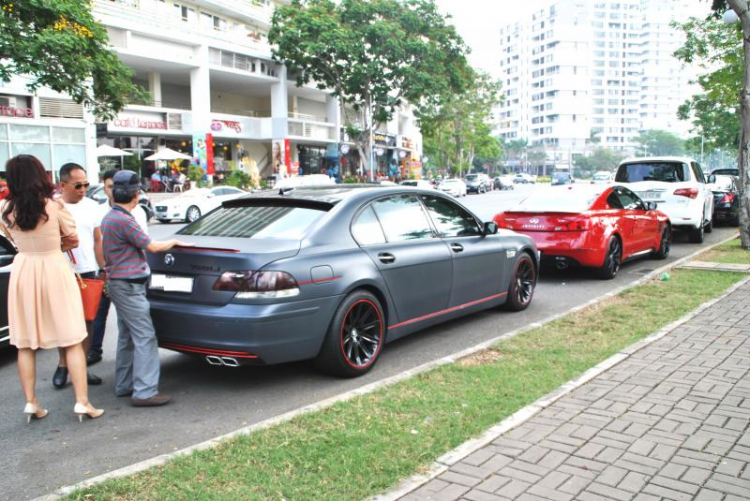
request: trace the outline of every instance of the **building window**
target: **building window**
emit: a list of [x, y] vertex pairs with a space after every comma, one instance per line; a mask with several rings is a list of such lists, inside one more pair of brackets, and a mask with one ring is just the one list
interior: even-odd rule
[[174, 8], [177, 15], [181, 17], [182, 21], [187, 22], [193, 22], [195, 19], [195, 9], [180, 4], [174, 3]]

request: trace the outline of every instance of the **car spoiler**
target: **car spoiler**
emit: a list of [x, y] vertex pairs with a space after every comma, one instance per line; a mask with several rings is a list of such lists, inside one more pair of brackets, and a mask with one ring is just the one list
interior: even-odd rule
[[333, 203], [325, 201], [290, 197], [276, 196], [269, 196], [267, 197], [249, 197], [230, 200], [222, 203], [222, 207], [227, 208], [252, 207], [291, 207], [306, 208], [328, 212], [334, 207]]

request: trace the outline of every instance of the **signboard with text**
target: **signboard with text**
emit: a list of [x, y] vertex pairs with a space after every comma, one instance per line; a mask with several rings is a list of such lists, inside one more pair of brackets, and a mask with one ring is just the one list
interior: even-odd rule
[[119, 129], [137, 130], [150, 131], [148, 130], [159, 131], [164, 131], [168, 130], [168, 123], [166, 118], [166, 114], [162, 113], [138, 112], [130, 111], [125, 111], [120, 113], [117, 117], [110, 122], [108, 130], [115, 131]]

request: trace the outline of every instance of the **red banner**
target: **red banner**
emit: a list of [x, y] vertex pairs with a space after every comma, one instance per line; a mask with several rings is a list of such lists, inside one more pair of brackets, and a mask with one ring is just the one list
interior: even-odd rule
[[215, 174], [214, 161], [214, 146], [212, 134], [208, 133], [210, 134], [206, 134], [206, 172], [209, 176]]
[[285, 160], [284, 158], [287, 169], [287, 172], [291, 172], [291, 146], [289, 138], [284, 140]]

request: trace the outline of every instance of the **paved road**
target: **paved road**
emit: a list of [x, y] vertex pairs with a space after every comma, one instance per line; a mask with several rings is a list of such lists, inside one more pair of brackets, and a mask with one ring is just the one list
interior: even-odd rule
[[581, 386], [526, 422], [473, 453], [401, 500], [465, 501], [575, 501], [746, 500], [750, 497], [750, 330], [750, 284], [745, 284], [727, 297], [621, 363]]
[[[50, 417], [27, 426], [22, 414], [23, 398], [18, 382], [12, 349], [0, 354], [0, 399], [4, 404], [0, 409], [0, 471], [8, 472], [0, 480], [0, 499], [28, 499], [47, 493], [57, 488], [167, 452], [178, 449], [393, 375], [460, 350], [592, 299], [612, 289], [636, 280], [663, 263], [643, 260], [624, 265], [616, 279], [608, 282], [595, 280], [586, 272], [550, 273], [542, 277], [534, 301], [527, 311], [515, 314], [490, 311], [444, 324], [389, 344], [377, 366], [370, 374], [356, 380], [338, 380], [318, 374], [309, 362], [281, 366], [234, 369], [210, 367], [201, 360], [162, 350], [162, 390], [175, 395], [175, 402], [163, 408], [133, 409], [126, 399], [117, 399], [112, 392], [114, 365], [115, 326], [114, 309], [110, 317], [105, 344], [105, 360], [91, 369], [105, 380], [105, 385], [90, 389], [91, 401], [107, 410], [104, 418], [79, 424], [72, 413], [73, 389], [54, 390], [50, 382], [56, 363], [56, 352], [40, 352], [38, 359], [38, 391], [40, 400], [50, 411]], [[510, 192], [494, 192], [466, 197], [461, 200], [485, 218], [513, 204], [528, 187]], [[684, 243], [684, 236], [679, 235], [671, 260], [695, 251], [699, 246]], [[154, 224], [151, 232], [160, 239], [176, 230], [181, 226]], [[707, 243], [728, 237], [734, 230], [720, 229], [708, 236]]]

